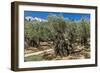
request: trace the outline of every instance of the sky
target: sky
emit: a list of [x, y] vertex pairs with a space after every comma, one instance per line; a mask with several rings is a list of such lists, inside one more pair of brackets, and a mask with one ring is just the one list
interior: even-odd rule
[[24, 17], [29, 16], [36, 17], [40, 18], [45, 19], [49, 16], [47, 15], [54, 14], [59, 15], [60, 14], [64, 16], [64, 18], [72, 19], [77, 20], [79, 20], [83, 17], [88, 20], [90, 20], [90, 14], [78, 13], [71, 13], [57, 12], [46, 12], [32, 11], [24, 11]]

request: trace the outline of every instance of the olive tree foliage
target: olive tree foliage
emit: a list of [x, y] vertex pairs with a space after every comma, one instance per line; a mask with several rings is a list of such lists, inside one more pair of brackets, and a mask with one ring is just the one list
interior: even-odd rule
[[30, 38], [34, 35], [33, 34], [32, 22], [25, 21], [24, 24], [25, 22], [24, 27], [24, 32], [25, 38], [26, 36]]
[[82, 18], [80, 24], [80, 32], [81, 44], [86, 45], [87, 45], [90, 39], [90, 22], [88, 21], [84, 18]]
[[90, 38], [90, 24], [89, 20], [87, 20], [84, 18], [83, 18], [79, 20], [70, 21], [70, 20], [66, 22], [67, 24], [66, 33], [67, 31], [67, 38], [70, 42], [71, 44], [77, 42], [77, 40], [81, 42], [80, 43], [84, 45], [88, 43], [90, 41], [88, 41]]
[[[30, 44], [32, 44], [31, 46], [37, 45], [37, 48], [40, 45], [40, 41], [49, 41], [49, 40], [52, 40], [54, 38], [54, 34], [56, 33], [54, 31], [53, 28], [49, 26], [48, 22], [43, 22], [43, 21], [40, 22], [40, 21], [35, 20], [35, 21], [31, 21], [31, 22], [30, 21], [25, 21], [24, 29], [26, 30], [24, 31], [25, 37], [28, 37], [29, 38]], [[34, 43], [36, 43], [34, 44]], [[32, 43], [33, 43], [33, 44]]]
[[53, 28], [47, 23], [49, 22], [41, 22], [41, 24], [40, 24], [42, 27], [40, 31], [41, 37], [41, 39], [45, 41], [49, 41], [53, 39], [51, 38], [53, 38], [55, 33]]
[[39, 39], [40, 35], [39, 30], [41, 26], [39, 26], [40, 24], [40, 22], [38, 21], [31, 22], [33, 21], [29, 22], [31, 21], [25, 21], [24, 28], [25, 29], [24, 32], [26, 39], [28, 39], [29, 43], [27, 43], [31, 46], [35, 46], [35, 44], [38, 48], [39, 44]]
[[52, 27], [54, 28], [55, 32], [59, 32], [64, 33], [65, 32], [66, 24], [66, 23], [63, 16], [61, 15], [49, 15], [48, 18], [48, 22], [51, 26]]
[[67, 38], [71, 44], [75, 42], [78, 37], [79, 33], [79, 32], [78, 28], [79, 30], [77, 23], [78, 22], [73, 21], [69, 21], [71, 22], [67, 23], [67, 29], [66, 27], [67, 31]]

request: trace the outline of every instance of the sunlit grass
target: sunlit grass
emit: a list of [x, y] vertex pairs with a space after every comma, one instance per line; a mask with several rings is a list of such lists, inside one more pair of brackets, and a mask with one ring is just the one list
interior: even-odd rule
[[39, 61], [43, 60], [42, 56], [38, 55], [32, 55], [34, 56], [25, 57], [24, 60], [25, 62], [30, 61]]

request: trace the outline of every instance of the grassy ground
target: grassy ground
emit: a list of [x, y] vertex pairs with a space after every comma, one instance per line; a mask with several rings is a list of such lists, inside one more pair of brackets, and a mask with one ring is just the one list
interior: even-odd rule
[[32, 55], [34, 56], [25, 57], [25, 61], [24, 59], [25, 63], [27, 61], [39, 61], [43, 60], [42, 56], [38, 55]]

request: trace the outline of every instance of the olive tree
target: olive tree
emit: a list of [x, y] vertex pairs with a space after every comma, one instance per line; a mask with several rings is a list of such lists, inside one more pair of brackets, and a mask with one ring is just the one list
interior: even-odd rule
[[[65, 29], [66, 29], [66, 22], [64, 18], [62, 15], [50, 15], [48, 16], [48, 23], [49, 23], [49, 25], [51, 25], [51, 27], [53, 27], [54, 31], [57, 32], [55, 33], [55, 49], [54, 50], [55, 50], [55, 53], [57, 57], [57, 55], [60, 55], [61, 57], [65, 56], [68, 53], [68, 48], [65, 47], [67, 46], [66, 42], [65, 42], [65, 37], [64, 37]], [[66, 44], [66, 45], [65, 45]]]

